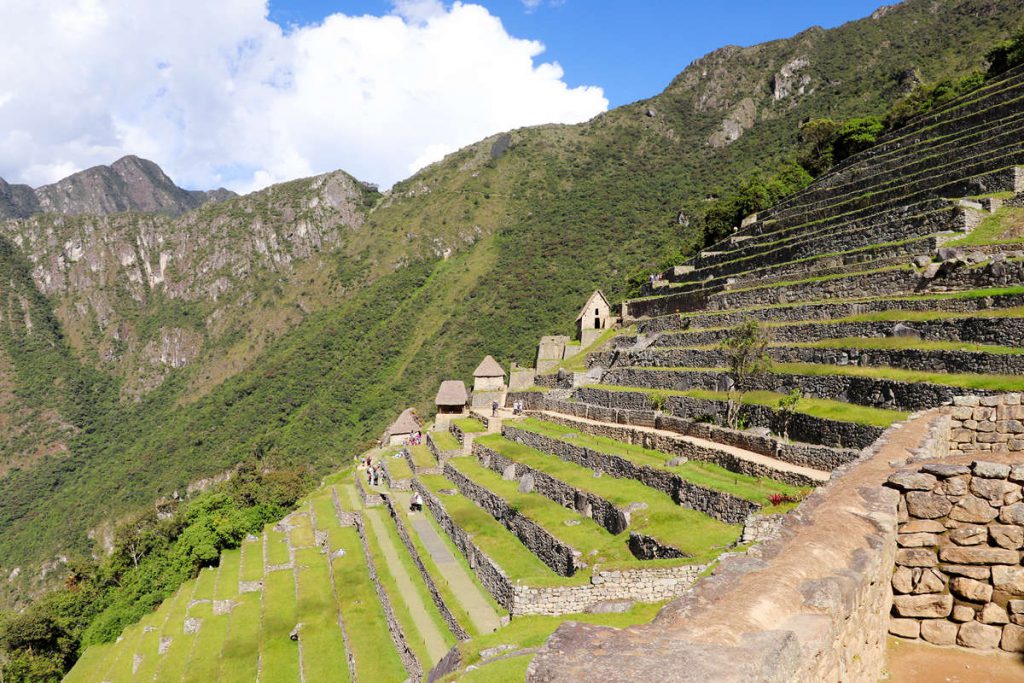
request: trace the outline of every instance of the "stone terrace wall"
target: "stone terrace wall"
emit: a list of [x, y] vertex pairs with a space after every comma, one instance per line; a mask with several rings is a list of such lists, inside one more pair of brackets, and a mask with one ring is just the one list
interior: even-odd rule
[[881, 678], [892, 598], [891, 581], [897, 546], [899, 492], [882, 486], [893, 471], [889, 461], [902, 461], [936, 444], [935, 427], [947, 424], [935, 411], [890, 429], [856, 461], [839, 469], [828, 484], [818, 489], [784, 518], [776, 537], [741, 555], [726, 557], [686, 595], [666, 606], [652, 623], [621, 629], [574, 623], [562, 624], [529, 665], [528, 680], [547, 683], [586, 680], [730, 681], [785, 681], [789, 683], [828, 681], [874, 683]]
[[1024, 405], [1022, 405], [1022, 394], [1005, 394], [996, 396], [962, 396], [953, 398], [953, 407], [948, 410], [951, 418], [950, 450], [963, 452], [992, 451], [997, 452], [1024, 451]]
[[901, 491], [899, 536], [892, 584], [895, 594], [889, 631], [904, 638], [921, 639], [937, 645], [1024, 652], [1024, 569], [1021, 550], [1024, 545], [1024, 506], [1021, 485], [1024, 481], [1024, 463], [973, 461], [970, 466], [958, 462], [963, 456], [906, 469], [889, 477], [888, 485]]
[[449, 458], [461, 455], [461, 450], [456, 449], [450, 450], [441, 449], [435, 442], [429, 432], [426, 435], [426, 443], [431, 452], [441, 465], [449, 459]]

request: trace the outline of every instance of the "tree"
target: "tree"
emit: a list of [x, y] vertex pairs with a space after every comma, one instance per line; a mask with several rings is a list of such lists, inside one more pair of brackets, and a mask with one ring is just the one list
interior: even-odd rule
[[800, 389], [793, 389], [785, 396], [778, 401], [778, 410], [782, 423], [782, 438], [788, 440], [789, 437], [788, 432], [789, 425], [795, 411], [795, 407], [803, 397], [802, 393]]
[[990, 65], [986, 76], [990, 78], [997, 76], [1017, 65], [1024, 63], [1024, 28], [1022, 28], [1010, 39], [1000, 42], [987, 52], [985, 56]]
[[728, 426], [734, 429], [739, 427], [739, 413], [743, 397], [750, 387], [754, 378], [770, 370], [772, 362], [767, 350], [770, 342], [770, 335], [754, 320], [749, 320], [732, 330], [723, 342], [729, 373], [733, 382], [729, 392], [727, 420]]

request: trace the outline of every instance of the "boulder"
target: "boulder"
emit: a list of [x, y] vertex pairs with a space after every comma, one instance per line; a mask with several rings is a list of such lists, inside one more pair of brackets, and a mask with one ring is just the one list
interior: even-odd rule
[[889, 484], [903, 491], [917, 490], [922, 491], [931, 491], [937, 482], [936, 477], [930, 474], [910, 471], [902, 471], [892, 474], [887, 480]]
[[936, 476], [943, 479], [955, 476], [970, 474], [970, 469], [964, 465], [949, 464], [938, 462], [924, 464], [922, 471]]
[[956, 623], [943, 619], [931, 619], [921, 622], [920, 627], [921, 638], [930, 643], [937, 645], [945, 646], [954, 644], [960, 627]]
[[918, 255], [913, 260], [914, 265], [920, 268], [923, 268], [929, 265], [933, 260], [931, 256], [927, 255]]
[[893, 607], [897, 614], [902, 617], [933, 618], [945, 618], [950, 614], [953, 604], [953, 596], [948, 594], [926, 594], [924, 595], [903, 595], [895, 596], [893, 600]]
[[996, 626], [983, 624], [972, 620], [961, 625], [957, 637], [957, 644], [966, 647], [977, 649], [993, 649], [999, 646], [1002, 634], [1002, 629]]
[[520, 478], [517, 491], [521, 493], [529, 493], [533, 491], [535, 486], [535, 479], [532, 473], [526, 473]]
[[921, 339], [921, 333], [911, 327], [902, 323], [897, 323], [893, 326], [892, 333], [893, 337], [911, 338], [916, 339]]

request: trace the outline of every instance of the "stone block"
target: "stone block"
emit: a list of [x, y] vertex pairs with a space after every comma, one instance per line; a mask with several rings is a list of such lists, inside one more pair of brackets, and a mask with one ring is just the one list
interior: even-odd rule
[[998, 515], [1000, 521], [1006, 524], [1011, 524], [1024, 526], [1024, 503], [1015, 503], [1001, 508]]
[[892, 583], [893, 590], [898, 593], [912, 593], [914, 586], [913, 570], [907, 567], [897, 567], [893, 574]]
[[[927, 492], [911, 491], [905, 496], [908, 512], [910, 516], [922, 519], [935, 519], [949, 515], [953, 506], [945, 496]], [[965, 522], [974, 520], [961, 520]]]
[[972, 470], [975, 476], [980, 477], [994, 479], [1006, 479], [1010, 473], [1010, 465], [1006, 464], [979, 460], [972, 463]]
[[948, 574], [963, 576], [977, 580], [988, 580], [991, 574], [988, 567], [978, 566], [952, 565], [943, 565], [942, 570]]
[[995, 408], [991, 407], [978, 407], [973, 409], [972, 418], [979, 422], [992, 420], [995, 415]]
[[977, 649], [994, 649], [998, 646], [1002, 636], [1002, 629], [996, 626], [983, 624], [977, 621], [965, 622], [960, 626], [956, 642], [962, 646]]
[[1003, 627], [1002, 635], [1000, 643], [1000, 648], [1005, 651], [1010, 652], [1024, 652], [1024, 627], [1014, 624], [1008, 624]]
[[955, 605], [952, 612], [951, 619], [957, 622], [963, 622], [970, 621], [975, 619], [976, 613], [974, 609], [966, 605]]
[[903, 491], [917, 490], [922, 491], [931, 491], [937, 481], [936, 477], [930, 474], [911, 471], [902, 471], [890, 475], [887, 481], [891, 485]]
[[965, 420], [972, 419], [974, 409], [968, 406], [954, 406], [949, 413], [954, 420]]
[[981, 547], [967, 547], [947, 546], [940, 549], [940, 557], [943, 561], [958, 564], [979, 564], [1012, 565], [1019, 563], [1019, 552], [1001, 548]]
[[1001, 505], [1006, 495], [1016, 490], [1019, 491], [1019, 486], [1005, 480], [993, 479], [987, 479], [979, 477], [974, 477], [970, 484], [970, 490], [974, 495], [979, 497], [996, 505]]
[[946, 581], [946, 576], [934, 568], [928, 568], [921, 570], [914, 570], [916, 573], [913, 594], [937, 593], [941, 592], [945, 589]]
[[1006, 609], [994, 603], [991, 602], [984, 605], [977, 618], [983, 623], [1001, 625], [1009, 623], [1009, 620]]
[[949, 496], [962, 496], [968, 492], [969, 480], [970, 478], [966, 476], [954, 476], [943, 481], [941, 489], [942, 493]]
[[944, 479], [952, 477], [970, 474], [970, 468], [964, 465], [959, 465], [936, 462], [926, 464], [922, 467], [922, 471], [934, 475], [939, 478]]
[[919, 548], [906, 548], [897, 550], [896, 555], [896, 564], [900, 566], [909, 567], [932, 567], [938, 564], [938, 559], [934, 550]]
[[991, 599], [993, 591], [992, 586], [984, 582], [964, 577], [955, 577], [950, 584], [950, 590], [956, 596], [962, 599], [973, 602], [987, 602]]
[[930, 619], [920, 622], [920, 637], [926, 641], [935, 645], [946, 646], [954, 644], [960, 627], [956, 623], [943, 619]]
[[901, 547], [913, 548], [930, 547], [937, 545], [939, 540], [938, 536], [934, 534], [924, 533], [919, 533], [915, 534], [900, 534], [897, 539], [898, 543]]
[[965, 396], [953, 396], [953, 406], [970, 406], [972, 407], [980, 405], [980, 397], [972, 395]]
[[905, 638], [914, 639], [920, 637], [920, 622], [914, 619], [892, 618], [889, 625], [889, 633]]
[[897, 615], [904, 617], [933, 618], [945, 618], [950, 614], [953, 604], [953, 597], [948, 594], [928, 594], [924, 595], [904, 595], [894, 596], [893, 605]]
[[988, 529], [992, 542], [997, 546], [1008, 549], [1019, 549], [1024, 546], [1024, 527], [1013, 525], [990, 525]]
[[[1024, 567], [1016, 566], [996, 566], [992, 568], [992, 582], [996, 590], [1015, 595], [1024, 595]], [[1014, 551], [1004, 551], [1004, 552], [1016, 554]]]
[[1001, 400], [999, 396], [982, 396], [979, 400], [979, 405], [987, 407], [993, 407], [997, 406], [1001, 404]]
[[994, 519], [998, 516], [999, 511], [992, 506], [985, 500], [972, 495], [966, 495], [949, 511], [948, 516], [957, 521], [986, 524]]
[[987, 541], [988, 535], [987, 527], [975, 525], [965, 525], [965, 526], [953, 529], [949, 533], [949, 538], [953, 543], [963, 546], [968, 546], [977, 545]]
[[1017, 599], [1013, 600], [1008, 600], [1008, 611], [1012, 614], [1024, 614], [1024, 599]]
[[934, 520], [912, 520], [899, 526], [899, 534], [907, 534], [928, 533], [932, 534], [943, 533], [946, 529], [942, 523]]
[[1011, 467], [1011, 472], [1009, 476], [1009, 480], [1019, 483], [1024, 482], [1024, 464], [1016, 464]]

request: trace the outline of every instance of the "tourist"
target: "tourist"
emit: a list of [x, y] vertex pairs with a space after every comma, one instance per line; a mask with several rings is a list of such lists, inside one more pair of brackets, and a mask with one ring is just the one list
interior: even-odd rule
[[497, 415], [498, 408], [499, 406], [497, 401], [492, 401], [492, 417], [496, 417]]
[[410, 507], [410, 511], [414, 512], [418, 512], [422, 511], [423, 501], [422, 497], [420, 496], [419, 492], [415, 492], [411, 499]]

